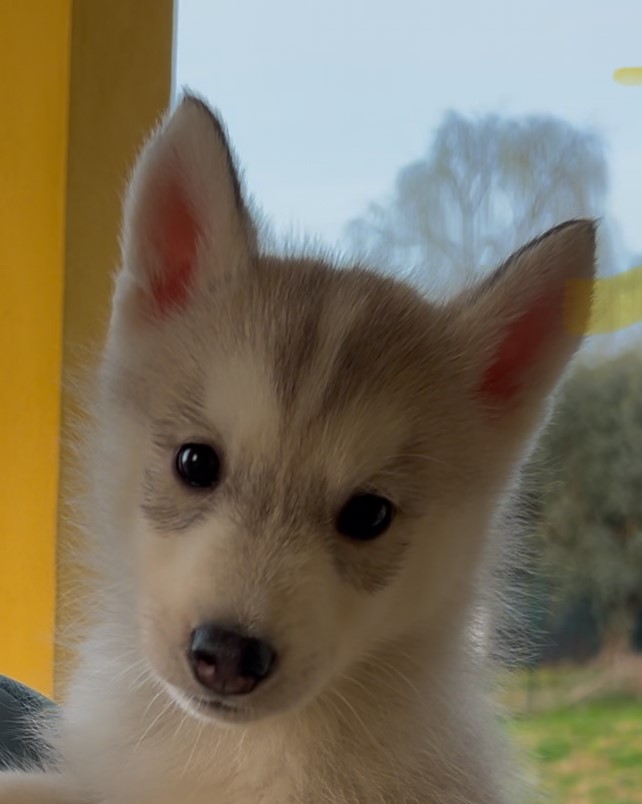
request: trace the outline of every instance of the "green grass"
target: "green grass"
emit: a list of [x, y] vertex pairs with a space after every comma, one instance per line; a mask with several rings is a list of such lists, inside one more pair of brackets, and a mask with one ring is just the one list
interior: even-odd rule
[[541, 711], [531, 714], [523, 713], [509, 721], [509, 728], [527, 752], [537, 779], [539, 789], [548, 796], [547, 800], [556, 804], [642, 804], [642, 699], [623, 696], [614, 696], [571, 706], [561, 705], [547, 711]]

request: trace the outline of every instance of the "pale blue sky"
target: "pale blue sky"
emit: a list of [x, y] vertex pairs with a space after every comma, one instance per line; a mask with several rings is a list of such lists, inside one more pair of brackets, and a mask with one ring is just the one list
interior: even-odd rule
[[498, 112], [508, 115], [550, 113], [599, 128], [608, 145], [611, 176], [610, 208], [621, 227], [629, 251], [642, 254], [642, 87], [622, 87], [611, 78], [615, 68], [642, 65], [642, 0], [442, 0], [325, 0], [315, 3], [298, 0], [178, 0], [177, 84], [198, 91], [222, 112], [245, 172], [248, 187], [281, 233], [290, 230], [318, 235], [331, 244], [340, 238], [344, 223], [390, 191], [398, 168], [422, 155], [445, 110], [453, 108], [464, 113]]

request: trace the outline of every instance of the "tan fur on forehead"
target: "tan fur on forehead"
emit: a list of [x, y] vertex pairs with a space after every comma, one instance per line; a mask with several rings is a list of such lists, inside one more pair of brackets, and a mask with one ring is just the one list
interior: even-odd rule
[[[320, 261], [257, 259], [238, 280], [219, 286], [185, 318], [152, 338], [140, 354], [148, 379], [156, 374], [164, 394], [147, 393], [153, 409], [199, 387], [205, 427], [215, 426], [224, 431], [226, 422], [235, 421], [234, 439], [239, 435], [251, 452], [267, 441], [273, 451], [294, 447], [305, 453], [306, 444], [316, 443], [328, 451], [333, 475], [367, 473], [387, 470], [393, 461], [398, 472], [407, 453], [409, 470], [417, 467], [418, 452], [449, 448], [453, 460], [457, 449], [452, 435], [470, 427], [472, 400], [466, 401], [465, 366], [455, 332], [450, 332], [444, 311], [428, 303], [407, 285], [358, 269], [338, 269]], [[455, 396], [461, 404], [452, 406]]]
[[389, 393], [403, 387], [398, 393], [405, 398], [424, 388], [429, 380], [425, 374], [441, 357], [446, 360], [450, 345], [444, 336], [441, 315], [409, 287], [359, 269], [337, 269], [321, 263], [279, 262], [272, 260], [259, 263], [253, 278], [254, 290], [263, 315], [261, 323], [268, 339], [268, 358], [272, 361], [278, 389], [285, 403], [300, 399], [296, 390], [317, 394], [318, 415], [329, 414], [347, 404], [352, 398], [364, 395], [375, 400], [380, 390]]

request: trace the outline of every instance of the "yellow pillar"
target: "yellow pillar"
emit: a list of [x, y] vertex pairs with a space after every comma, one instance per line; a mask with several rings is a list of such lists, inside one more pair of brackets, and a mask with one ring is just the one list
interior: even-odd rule
[[63, 313], [64, 243], [70, 12], [70, 0], [3, 2], [0, 13], [0, 248], [0, 673], [12, 675], [47, 693], [52, 689], [55, 584], [55, 540], [59, 449], [60, 381]]
[[[103, 338], [112, 279], [119, 257], [118, 238], [123, 190], [135, 156], [143, 140], [169, 103], [172, 83], [172, 57], [174, 12], [172, 0], [74, 0], [72, 11], [66, 229], [63, 364], [66, 378], [86, 372], [88, 347], [97, 347]], [[75, 564], [76, 545], [79, 540], [73, 524], [73, 512], [61, 506], [58, 527], [58, 649], [56, 655], [56, 694], [63, 694], [70, 661], [68, 642], [73, 642], [73, 625], [83, 616], [77, 593], [82, 587], [82, 578]], [[64, 440], [61, 462], [61, 493], [63, 501], [74, 487], [74, 453]], [[79, 413], [70, 382], [63, 388], [62, 433], [73, 435], [73, 421]]]
[[0, 446], [0, 673], [10, 674], [48, 694], [63, 682], [69, 657], [64, 648], [54, 649], [54, 629], [64, 645], [70, 625], [80, 612], [73, 598], [79, 579], [68, 548], [77, 536], [60, 501], [72, 487], [73, 453], [67, 443], [76, 400], [62, 382], [86, 367], [83, 356], [102, 339], [113, 271], [117, 267], [120, 202], [127, 173], [143, 137], [169, 102], [172, 64], [173, 0], [25, 0], [0, 4], [0, 76], [3, 104], [0, 120]]

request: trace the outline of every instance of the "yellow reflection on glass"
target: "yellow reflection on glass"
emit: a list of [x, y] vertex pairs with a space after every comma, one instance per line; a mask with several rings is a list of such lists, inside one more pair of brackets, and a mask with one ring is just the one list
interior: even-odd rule
[[624, 85], [642, 85], [642, 67], [626, 67], [615, 70], [613, 76], [616, 81]]
[[574, 334], [606, 334], [620, 330], [642, 321], [642, 264], [616, 276], [595, 280], [570, 280], [566, 287], [564, 316], [567, 329]]

